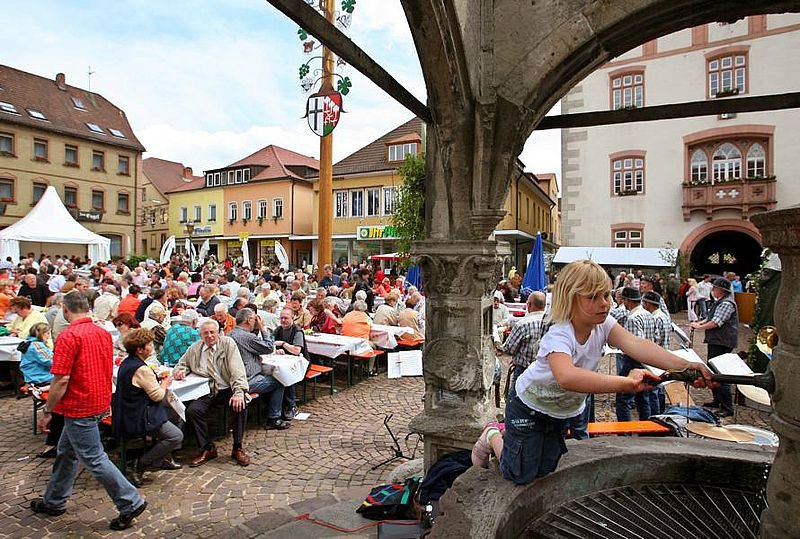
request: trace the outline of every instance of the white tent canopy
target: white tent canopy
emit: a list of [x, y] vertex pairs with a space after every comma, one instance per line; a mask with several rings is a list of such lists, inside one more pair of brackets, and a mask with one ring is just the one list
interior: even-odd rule
[[678, 250], [673, 248], [629, 248], [597, 247], [560, 247], [552, 262], [558, 264], [565, 264], [577, 260], [589, 259], [603, 266], [628, 267], [674, 267], [677, 256]]
[[23, 218], [14, 224], [0, 231], [0, 259], [4, 259], [9, 256], [16, 262], [20, 259], [20, 241], [67, 244], [83, 244], [88, 246], [88, 256], [93, 262], [100, 261], [108, 261], [110, 257], [110, 240], [87, 229], [74, 219], [62, 202], [57, 192], [53, 186], [49, 186], [35, 207]]

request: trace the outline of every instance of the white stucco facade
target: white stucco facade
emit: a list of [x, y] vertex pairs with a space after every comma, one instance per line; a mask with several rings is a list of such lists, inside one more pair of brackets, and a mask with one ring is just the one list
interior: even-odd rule
[[[731, 222], [731, 230], [754, 227], [747, 222], [748, 216], [763, 210], [800, 204], [800, 109], [741, 114], [728, 119], [713, 116], [562, 130], [562, 232], [564, 245], [609, 247], [626, 242], [633, 247], [692, 246], [706, 234], [710, 222]], [[715, 57], [719, 59], [719, 81], [723, 78], [722, 58], [731, 58], [731, 87], [743, 88], [743, 92], [726, 98], [794, 92], [800, 88], [800, 71], [794, 67], [795, 51], [800, 50], [800, 17], [793, 15], [748, 18], [733, 24], [712, 24], [666, 36], [629, 52], [585, 78], [561, 101], [564, 114], [614, 109], [613, 79], [640, 74], [641, 101], [636, 103], [632, 84], [631, 102], [640, 107], [720, 98], [710, 96], [709, 70]], [[739, 182], [719, 183], [719, 178], [734, 179], [736, 163], [721, 164], [716, 175], [714, 155], [727, 140], [741, 151]], [[619, 174], [629, 173], [634, 192], [619, 194], [614, 185], [614, 165], [618, 160]], [[696, 148], [702, 148], [708, 158], [705, 179], [700, 168], [693, 178], [690, 160]], [[701, 200], [731, 201], [728, 208], [720, 208], [699, 204]], [[693, 180], [698, 187], [704, 186], [706, 199], [683, 184]], [[615, 233], [621, 230], [640, 230], [639, 234], [622, 240]], [[760, 202], [741, 199], [743, 190]], [[736, 78], [736, 67], [744, 67], [744, 78]], [[641, 189], [636, 189], [636, 174], [643, 175]], [[756, 143], [764, 149], [764, 157], [759, 162]], [[724, 90], [724, 82], [717, 82], [717, 90]], [[753, 160], [748, 169], [748, 154]]]

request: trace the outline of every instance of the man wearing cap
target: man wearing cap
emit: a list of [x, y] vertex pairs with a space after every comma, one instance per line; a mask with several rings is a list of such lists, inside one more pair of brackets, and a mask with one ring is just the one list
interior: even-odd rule
[[[658, 281], [658, 275], [649, 275], [643, 276], [640, 280], [639, 289], [642, 294], [655, 291], [655, 285]], [[668, 317], [670, 312], [663, 298], [659, 294], [660, 302], [659, 307]]]
[[[634, 336], [655, 342], [655, 321], [652, 315], [641, 306], [642, 295], [638, 289], [631, 287], [625, 287], [622, 292], [622, 301], [628, 313], [624, 326]], [[631, 421], [631, 411], [635, 404], [639, 414], [639, 420], [647, 420], [650, 416], [650, 391], [638, 393], [616, 393], [616, 413], [618, 421]], [[644, 368], [642, 364], [625, 354], [617, 354], [617, 371], [619, 376], [628, 376], [631, 370]]]
[[[653, 316], [655, 323], [655, 343], [667, 350], [670, 350], [670, 340], [672, 329], [672, 323], [670, 317], [659, 308], [662, 298], [658, 293], [650, 291], [642, 295], [642, 307]], [[650, 403], [651, 415], [656, 415], [664, 412], [665, 405], [665, 392], [663, 388], [659, 386], [650, 392], [651, 396]]]
[[[730, 353], [738, 346], [738, 310], [731, 291], [731, 282], [724, 278], [717, 278], [712, 283], [711, 295], [714, 299], [704, 320], [697, 321], [690, 324], [691, 328], [705, 330], [705, 342], [708, 346], [707, 360], [726, 353]], [[703, 406], [720, 409], [719, 416], [726, 417], [733, 415], [733, 405], [730, 384], [721, 384], [718, 388], [712, 389], [714, 399]]]

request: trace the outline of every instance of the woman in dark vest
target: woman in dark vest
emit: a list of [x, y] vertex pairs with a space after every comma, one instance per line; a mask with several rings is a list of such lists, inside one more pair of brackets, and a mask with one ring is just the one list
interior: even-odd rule
[[153, 353], [153, 335], [148, 329], [133, 329], [126, 334], [123, 343], [129, 356], [121, 363], [117, 376], [117, 387], [112, 404], [113, 429], [116, 436], [128, 438], [138, 438], [146, 434], [152, 436], [156, 441], [152, 448], [136, 460], [135, 466], [131, 479], [136, 486], [141, 486], [146, 468], [173, 470], [181, 468], [172, 458], [170, 454], [181, 446], [183, 439], [182, 431], [168, 420], [166, 410], [162, 404], [172, 380], [169, 375], [159, 383], [155, 373], [144, 361]]

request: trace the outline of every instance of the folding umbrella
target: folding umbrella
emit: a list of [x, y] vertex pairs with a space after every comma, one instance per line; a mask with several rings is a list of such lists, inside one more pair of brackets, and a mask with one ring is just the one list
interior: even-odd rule
[[533, 291], [545, 291], [547, 286], [545, 270], [543, 246], [541, 234], [537, 232], [537, 235], [524, 277], [522, 285], [524, 288], [528, 288]]
[[284, 248], [279, 241], [275, 240], [275, 253], [278, 260], [280, 266], [286, 270], [290, 269], [289, 268], [289, 258], [287, 253]]
[[418, 290], [422, 290], [422, 283], [421, 274], [419, 266], [415, 265], [410, 267], [407, 273], [405, 281], [406, 284], [415, 286]]
[[243, 262], [242, 263], [243, 268], [251, 268], [249, 249], [247, 239], [243, 239], [241, 243], [241, 249]]

